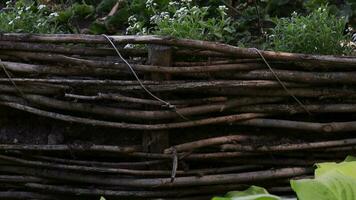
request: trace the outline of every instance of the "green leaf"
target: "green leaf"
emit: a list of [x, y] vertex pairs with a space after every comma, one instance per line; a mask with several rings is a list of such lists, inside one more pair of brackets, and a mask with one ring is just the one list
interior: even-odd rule
[[356, 157], [352, 156], [347, 156], [345, 160], [345, 162], [349, 162], [356, 161]]
[[308, 179], [291, 181], [291, 186], [293, 190], [297, 193], [298, 199], [303, 200], [312, 200], [316, 199], [329, 200], [352, 200], [356, 199], [356, 158], [350, 156], [345, 159], [345, 162], [337, 163], [332, 162], [316, 164], [317, 168], [315, 171], [315, 179]]
[[313, 200], [317, 199], [326, 200], [352, 200], [356, 199], [356, 179], [345, 175], [334, 169], [334, 170], [326, 172], [326, 173], [315, 179], [308, 179], [291, 181], [291, 185], [292, 189], [296, 192], [299, 200]]
[[[330, 171], [334, 170], [346, 176], [356, 179], [356, 161], [346, 161], [339, 163], [321, 163], [316, 165], [317, 167], [317, 169], [315, 171], [315, 176], [318, 177], [319, 177], [325, 174]], [[352, 158], [350, 157], [347, 159], [349, 160]]]
[[211, 200], [280, 200], [282, 199], [278, 197], [270, 194], [264, 188], [256, 186], [251, 186], [251, 187], [243, 191], [235, 191], [229, 192], [224, 196], [226, 197], [215, 197]]

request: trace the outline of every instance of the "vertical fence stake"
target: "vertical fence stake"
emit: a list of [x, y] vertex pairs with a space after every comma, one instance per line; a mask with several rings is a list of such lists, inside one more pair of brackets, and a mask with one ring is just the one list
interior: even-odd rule
[[[154, 153], [162, 153], [164, 149], [169, 148], [169, 137], [168, 130], [163, 130], [161, 131], [148, 131], [142, 135], [143, 145], [144, 151]], [[150, 45], [148, 51], [148, 60], [151, 65], [162, 66], [168, 67], [172, 65], [172, 49], [171, 47], [156, 45]], [[156, 81], [169, 80], [170, 78], [170, 74], [152, 73], [146, 77]]]

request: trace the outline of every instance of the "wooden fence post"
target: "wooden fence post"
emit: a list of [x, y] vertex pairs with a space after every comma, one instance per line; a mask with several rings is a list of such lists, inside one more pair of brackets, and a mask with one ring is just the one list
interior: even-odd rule
[[[164, 149], [169, 148], [169, 137], [168, 130], [163, 130], [161, 131], [148, 131], [143, 134], [143, 145], [144, 151], [154, 153], [162, 153]], [[151, 65], [162, 66], [168, 67], [172, 65], [172, 49], [171, 47], [156, 45], [150, 45], [148, 52], [148, 60]], [[148, 76], [153, 80], [159, 81], [164, 80], [169, 80], [171, 75], [167, 74], [152, 73]]]

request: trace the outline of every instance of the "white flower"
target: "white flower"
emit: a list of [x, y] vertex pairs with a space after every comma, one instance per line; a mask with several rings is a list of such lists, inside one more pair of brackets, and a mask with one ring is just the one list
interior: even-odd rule
[[47, 6], [42, 4], [38, 6], [38, 9], [41, 10], [45, 8], [47, 8], [45, 7]]
[[150, 23], [158, 23], [161, 19], [160, 15], [153, 15], [150, 19]]
[[[124, 46], [124, 49], [133, 48], [134, 48], [134, 45], [132, 44], [128, 44]], [[115, 62], [115, 64], [116, 64], [116, 63]]]
[[178, 9], [174, 15], [175, 18], [179, 18], [185, 16], [186, 16], [189, 11], [187, 8], [188, 7], [180, 7], [182, 8]]
[[189, 4], [193, 1], [191, 0], [180, 0], [183, 2], [181, 3]]
[[20, 19], [20, 16], [16, 16], [14, 20], [16, 20]]
[[169, 12], [163, 12], [160, 14], [160, 18], [163, 19], [169, 19], [170, 17], [170, 16]]
[[152, 7], [153, 3], [153, 0], [147, 0], [146, 3], [146, 8], [148, 8]]
[[171, 1], [170, 3], [169, 1], [169, 6], [178, 6], [179, 4], [179, 3], [175, 1]]
[[27, 11], [31, 9], [31, 6], [29, 6], [24, 9]]
[[56, 12], [54, 12], [50, 14], [49, 17], [58, 17], [60, 15]]
[[226, 11], [227, 9], [228, 8], [224, 5], [222, 5], [217, 8], [222, 11]]
[[137, 20], [137, 19], [135, 15], [133, 15], [129, 17], [128, 20], [129, 23], [132, 24], [138, 21]]
[[12, 20], [7, 24], [11, 25], [15, 22]]

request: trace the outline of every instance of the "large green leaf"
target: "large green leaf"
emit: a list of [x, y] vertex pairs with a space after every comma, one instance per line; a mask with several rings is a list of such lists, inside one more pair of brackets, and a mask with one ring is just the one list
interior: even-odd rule
[[293, 180], [291, 181], [291, 185], [292, 189], [296, 192], [299, 200], [312, 200], [316, 199], [329, 200], [356, 200], [356, 161], [355, 157], [349, 156], [344, 162], [338, 163], [328, 162], [330, 163], [324, 163], [316, 164], [317, 168], [315, 171], [315, 179]]
[[345, 175], [334, 169], [314, 179], [308, 179], [291, 181], [291, 185], [293, 189], [297, 194], [299, 200], [313, 200], [317, 199], [324, 200], [356, 200], [356, 179]]
[[323, 175], [330, 171], [335, 170], [346, 176], [352, 177], [352, 178], [356, 179], [356, 164], [355, 157], [348, 156], [345, 161], [340, 163], [336, 163], [332, 162], [316, 164], [317, 168], [315, 171], [315, 176], [318, 177], [322, 176]]
[[229, 192], [224, 196], [226, 197], [215, 197], [211, 200], [280, 200], [282, 199], [277, 196], [275, 196], [268, 193], [267, 190], [261, 187], [256, 186], [252, 186], [246, 190], [242, 191], [235, 191]]

